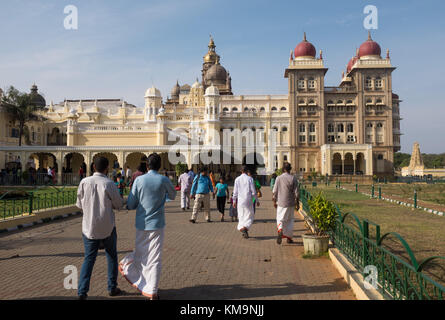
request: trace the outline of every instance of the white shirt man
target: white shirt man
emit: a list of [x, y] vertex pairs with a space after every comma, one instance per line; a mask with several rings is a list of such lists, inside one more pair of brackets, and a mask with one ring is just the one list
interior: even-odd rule
[[95, 159], [94, 166], [95, 172], [92, 176], [82, 179], [78, 188], [76, 206], [83, 210], [82, 229], [82, 234], [85, 250], [84, 260], [79, 278], [78, 293], [79, 299], [83, 300], [87, 298], [87, 292], [89, 291], [90, 281], [98, 250], [102, 244], [107, 257], [108, 265], [108, 289], [110, 297], [121, 293], [121, 291], [117, 286], [118, 263], [117, 248], [116, 242], [117, 238], [115, 223], [115, 218], [113, 209], [119, 209], [123, 206], [123, 201], [115, 184], [107, 177], [108, 167], [108, 159], [101, 157]]
[[258, 206], [259, 204], [256, 194], [256, 190], [254, 182], [252, 177], [249, 177], [246, 173], [248, 169], [244, 168], [243, 169], [241, 176], [237, 177], [234, 182], [233, 198], [234, 206], [236, 206], [238, 214], [238, 221], [239, 221], [237, 229], [242, 232], [243, 237], [247, 239], [248, 237], [248, 231], [253, 223], [254, 217], [254, 199]]
[[82, 233], [89, 239], [105, 239], [110, 235], [115, 225], [115, 216], [113, 210], [122, 208], [123, 204], [119, 191], [113, 182], [104, 174], [96, 172], [93, 175], [82, 180], [79, 185], [76, 206], [83, 210], [82, 229]]

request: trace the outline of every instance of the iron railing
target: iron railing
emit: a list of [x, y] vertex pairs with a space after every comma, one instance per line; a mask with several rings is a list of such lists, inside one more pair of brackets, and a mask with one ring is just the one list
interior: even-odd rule
[[3, 194], [0, 198], [0, 219], [4, 220], [9, 218], [13, 218], [17, 216], [30, 215], [35, 211], [48, 209], [72, 205], [76, 204], [77, 194], [77, 189], [61, 190], [54, 188], [54, 191], [40, 192], [26, 192], [23, 196], [19, 196], [8, 198], [8, 193]]
[[[338, 214], [336, 226], [334, 230], [330, 232], [331, 241], [361, 273], [365, 278], [368, 274], [364, 272], [366, 266], [376, 266], [377, 272], [378, 291], [396, 300], [445, 300], [445, 286], [437, 282], [423, 272], [422, 272], [427, 264], [434, 260], [441, 259], [445, 259], [443, 256], [433, 256], [422, 261], [418, 261], [407, 242], [399, 234], [392, 232], [380, 236], [380, 226], [367, 220], [360, 220], [354, 213], [342, 213], [336, 206]], [[409, 259], [405, 259], [382, 246], [382, 242], [389, 237], [394, 238], [399, 242], [406, 252]], [[312, 198], [311, 194], [304, 188], [300, 188], [300, 199], [302, 203], [302, 209], [310, 216], [310, 206], [308, 201]], [[345, 220], [348, 216], [355, 221], [356, 226], [346, 223]], [[369, 237], [369, 229], [370, 224], [375, 230], [375, 234]]]

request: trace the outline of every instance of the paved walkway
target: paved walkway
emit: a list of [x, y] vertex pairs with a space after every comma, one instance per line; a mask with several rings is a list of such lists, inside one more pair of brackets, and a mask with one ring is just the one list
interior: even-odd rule
[[[295, 244], [276, 245], [276, 227], [272, 205], [271, 194], [269, 188], [265, 187], [261, 204], [256, 213], [256, 220], [250, 232], [250, 240], [242, 239], [241, 235], [236, 229], [236, 223], [219, 221], [216, 209], [216, 201], [212, 201], [212, 217], [215, 222], [207, 223], [201, 213], [196, 224], [188, 223], [190, 212], [185, 213], [180, 210], [178, 200], [167, 203], [167, 224], [164, 248], [163, 267], [159, 294], [163, 300], [172, 299], [355, 299], [354, 295], [328, 258], [302, 259], [303, 250], [301, 234], [305, 231], [303, 221], [297, 215], [295, 226]], [[81, 239], [81, 217], [77, 216], [1, 235], [0, 236], [0, 299], [77, 299], [77, 291], [64, 289], [64, 267], [68, 265], [77, 266], [79, 274], [83, 258], [83, 245]], [[117, 223], [119, 259], [132, 250], [134, 245], [134, 211], [122, 211], [116, 214]], [[100, 251], [94, 268], [89, 295], [90, 299], [108, 299], [106, 281], [106, 260], [104, 252]], [[125, 296], [110, 298], [133, 299], [140, 299], [141, 295], [119, 275], [119, 287], [125, 291]]]

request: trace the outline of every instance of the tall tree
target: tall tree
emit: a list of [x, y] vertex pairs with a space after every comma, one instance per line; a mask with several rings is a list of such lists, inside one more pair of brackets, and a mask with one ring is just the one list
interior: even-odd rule
[[7, 91], [2, 97], [0, 101], [0, 106], [10, 115], [13, 120], [19, 124], [19, 146], [22, 146], [22, 136], [29, 130], [26, 130], [26, 123], [33, 121], [43, 121], [45, 118], [40, 113], [40, 111], [44, 110], [46, 103], [42, 96], [37, 93], [37, 88], [34, 84], [30, 93], [21, 92], [12, 86], [9, 87]]

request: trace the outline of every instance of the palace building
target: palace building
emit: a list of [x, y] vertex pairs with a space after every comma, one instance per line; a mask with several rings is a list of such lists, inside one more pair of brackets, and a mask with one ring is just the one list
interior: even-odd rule
[[[143, 158], [154, 151], [160, 154], [163, 160], [162, 168], [173, 170], [167, 154], [173, 144], [181, 137], [190, 140], [194, 134], [202, 140], [201, 145], [209, 145], [210, 153], [219, 150], [224, 146], [223, 132], [237, 129], [241, 131], [250, 130], [255, 133], [255, 144], [264, 143], [264, 148], [255, 151], [255, 159], [260, 165], [260, 174], [269, 174], [286, 161], [290, 162], [295, 170], [303, 176], [315, 172], [325, 175], [393, 175], [393, 154], [400, 149], [400, 128], [399, 97], [392, 90], [392, 73], [396, 68], [392, 66], [388, 50], [384, 58], [381, 54], [381, 47], [369, 35], [348, 63], [339, 85], [335, 87], [326, 87], [324, 81], [327, 70], [321, 49], [317, 58], [315, 46], [306, 39], [306, 35], [290, 54], [288, 67], [284, 70], [284, 77], [288, 79], [288, 93], [281, 95], [233, 95], [230, 73], [222, 64], [213, 39], [208, 43], [208, 52], [204, 55], [200, 78], [191, 85], [176, 82], [165, 102], [160, 91], [153, 86], [145, 91], [145, 106], [136, 106], [120, 99], [66, 100], [56, 104], [50, 103], [44, 113], [46, 121], [39, 123], [28, 123], [29, 144], [18, 148], [18, 126], [5, 111], [0, 110], [0, 168], [4, 168], [9, 162], [20, 162], [23, 169], [32, 164], [36, 168], [57, 167], [59, 177], [65, 167], [76, 173], [83, 162], [87, 163], [87, 174], [95, 156], [106, 155], [113, 163], [117, 160], [121, 168], [128, 164], [134, 171]], [[190, 166], [200, 163], [191, 149], [178, 151], [177, 155]], [[238, 170], [239, 164], [209, 165], [215, 170], [222, 167], [226, 172]], [[276, 146], [273, 148], [267, 144], [273, 130], [276, 134]], [[244, 159], [247, 154], [248, 147], [245, 143], [240, 146]], [[33, 86], [33, 93], [38, 94], [37, 87]], [[222, 137], [214, 137], [215, 132]], [[175, 134], [180, 129], [182, 134]]]

